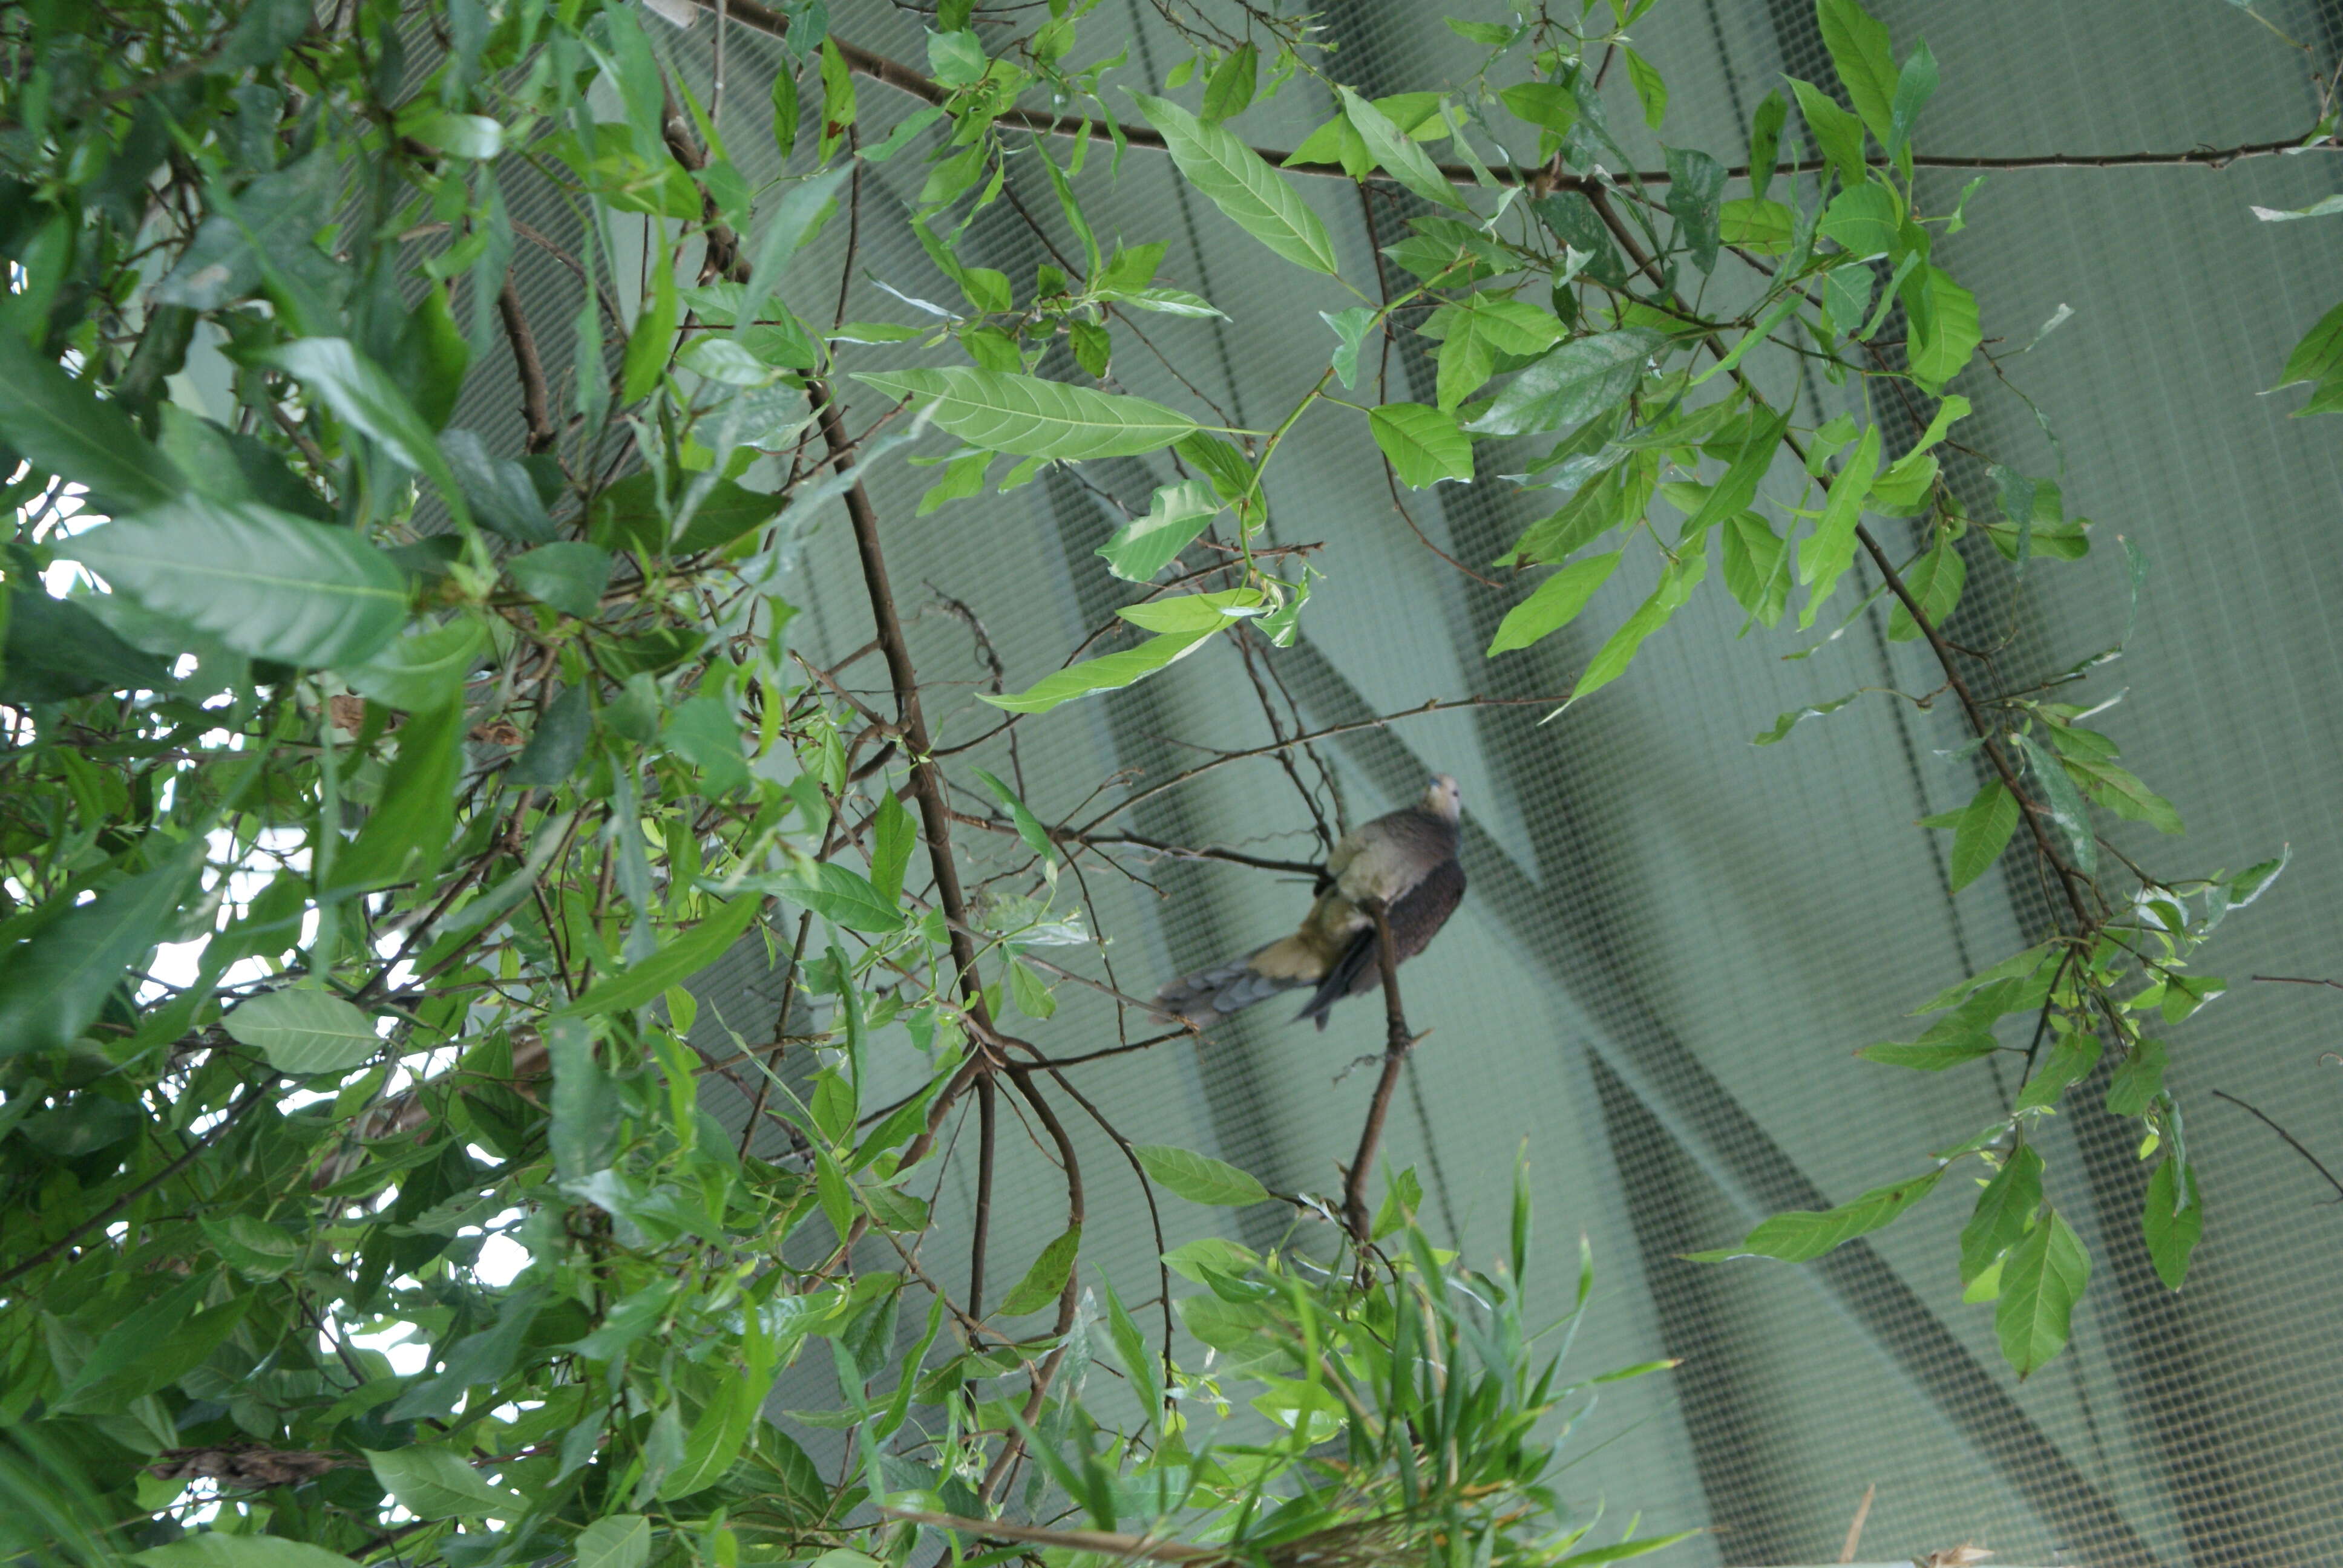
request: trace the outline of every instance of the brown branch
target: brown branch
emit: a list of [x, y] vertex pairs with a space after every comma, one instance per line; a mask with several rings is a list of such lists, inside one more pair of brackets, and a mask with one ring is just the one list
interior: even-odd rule
[[542, 362], [522, 308], [512, 276], [508, 269], [498, 298], [498, 308], [513, 353], [523, 396], [523, 411], [528, 431], [526, 450], [532, 455], [551, 451], [558, 442], [558, 432], [551, 419], [548, 389]]
[[2331, 979], [2303, 977], [2268, 976], [2257, 974], [2249, 977], [2250, 980], [2257, 982], [2281, 983], [2292, 983], [2343, 989], [2343, 982]]
[[1397, 962], [1384, 901], [1379, 899], [1366, 904], [1373, 918], [1377, 942], [1377, 956], [1386, 1011], [1386, 1045], [1382, 1070], [1356, 1152], [1346, 1176], [1343, 1208], [1344, 1219], [1363, 1260], [1373, 1244], [1372, 1220], [1366, 1194], [1393, 1092], [1413, 1042], [1406, 1022], [1396, 973]]
[[[2026, 155], [1999, 157], [1914, 154], [1915, 167], [1979, 171], [2173, 166], [2223, 168], [2237, 161], [2306, 149], [2304, 136], [2276, 141], [2175, 152]], [[997, 116], [997, 123], [1042, 134], [1166, 151], [1163, 136], [1147, 125], [1111, 125], [1094, 118], [1012, 109]], [[831, 35], [830, 38], [850, 70], [935, 106], [946, 106], [954, 92], [906, 65]], [[1558, 179], [1543, 168], [1489, 166], [1489, 173], [1498, 183], [1541, 189], [1571, 188], [1589, 194], [1604, 187], [1591, 180], [1568, 176]], [[776, 37], [787, 35], [787, 19], [754, 0], [725, 0], [731, 19]], [[1299, 175], [1350, 179], [1339, 163], [1286, 163], [1290, 151], [1252, 148], [1263, 160]], [[1459, 162], [1434, 164], [1443, 177], [1458, 186], [1478, 185], [1481, 176], [1473, 166]], [[1672, 176], [1662, 170], [1626, 172], [1614, 177], [1624, 183], [1667, 184]], [[1777, 174], [1812, 173], [1829, 166], [1827, 159], [1815, 158], [1775, 166]], [[2310, 150], [2343, 150], [2333, 136], [2307, 145]], [[1727, 167], [1728, 178], [1747, 178], [1751, 169], [1746, 165]], [[715, 11], [719, 0], [695, 0], [703, 8]], [[1889, 166], [1885, 157], [1869, 161], [1872, 167]]]
[[1152, 1562], [1184, 1563], [1221, 1560], [1230, 1555], [1226, 1551], [1189, 1546], [1117, 1533], [1085, 1530], [1057, 1530], [993, 1520], [979, 1520], [880, 1504], [879, 1512], [888, 1516], [979, 1536], [1028, 1543], [1060, 1546], [1071, 1551], [1096, 1553], [1113, 1559], [1136, 1558]]
[[2218, 1090], [2213, 1090], [2213, 1096], [2237, 1106], [2262, 1121], [2312, 1166], [2338, 1192], [2339, 1201], [2343, 1201], [2343, 1179], [2339, 1179], [2288, 1131], [2258, 1109], [2238, 1098]]

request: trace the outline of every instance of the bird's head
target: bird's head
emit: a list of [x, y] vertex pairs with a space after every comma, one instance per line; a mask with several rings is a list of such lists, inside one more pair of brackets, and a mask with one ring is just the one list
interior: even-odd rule
[[1461, 811], [1461, 789], [1453, 776], [1440, 774], [1432, 777], [1421, 803], [1423, 809], [1445, 820], [1452, 822], [1458, 820]]

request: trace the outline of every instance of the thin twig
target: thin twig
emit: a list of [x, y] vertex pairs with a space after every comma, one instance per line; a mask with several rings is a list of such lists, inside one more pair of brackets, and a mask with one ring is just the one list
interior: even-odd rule
[[1377, 899], [1370, 902], [1376, 935], [1378, 961], [1386, 1010], [1386, 1045], [1382, 1070], [1356, 1152], [1345, 1179], [1344, 1219], [1363, 1259], [1373, 1243], [1372, 1222], [1366, 1195], [1393, 1095], [1413, 1041], [1405, 1020], [1397, 976], [1397, 960], [1384, 901]]
[[2288, 1131], [2258, 1109], [2239, 1098], [2219, 1090], [2213, 1090], [2214, 1097], [2237, 1105], [2265, 1123], [2314, 1168], [2338, 1191], [2338, 1201], [2343, 1201], [2343, 1179], [2339, 1179]]

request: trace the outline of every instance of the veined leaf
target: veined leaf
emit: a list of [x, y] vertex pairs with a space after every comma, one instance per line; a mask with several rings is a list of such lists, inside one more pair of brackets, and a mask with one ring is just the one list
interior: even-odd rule
[[1871, 1191], [1847, 1204], [1825, 1211], [1793, 1211], [1773, 1216], [1757, 1225], [1738, 1246], [1688, 1255], [1689, 1261], [1717, 1261], [1753, 1254], [1794, 1262], [1809, 1261], [1849, 1241], [1885, 1226], [1930, 1192], [1944, 1173], [1941, 1168], [1909, 1180]]
[[652, 1543], [652, 1531], [649, 1521], [640, 1514], [615, 1514], [596, 1520], [578, 1533], [573, 1546], [577, 1568], [647, 1568]]
[[1596, 652], [1574, 685], [1568, 700], [1574, 703], [1623, 675], [1644, 640], [1659, 629], [1687, 599], [1706, 572], [1705, 554], [1688, 556], [1666, 568], [1658, 587]]
[[1325, 226], [1300, 195], [1240, 138], [1218, 126], [1206, 126], [1180, 106], [1160, 98], [1134, 94], [1143, 116], [1164, 136], [1168, 151], [1182, 176], [1232, 221], [1276, 254], [1303, 267], [1332, 276], [1339, 265]]
[[347, 1001], [323, 990], [292, 988], [264, 993], [238, 1006], [222, 1020], [228, 1033], [240, 1042], [261, 1050], [273, 1069], [289, 1075], [343, 1073], [381, 1050], [383, 1043], [367, 1015]]
[[2084, 1293], [2090, 1271], [2087, 1251], [2061, 1214], [2047, 1211], [2002, 1263], [1995, 1324], [2004, 1357], [2022, 1380], [2056, 1357], [2067, 1342], [2072, 1311]]
[[1540, 585], [1531, 597], [1507, 612], [1488, 648], [1486, 657], [1529, 646], [1566, 625], [1576, 617], [1619, 565], [1624, 552], [1614, 551], [1574, 561]]
[[355, 1568], [349, 1558], [316, 1545], [275, 1535], [229, 1533], [211, 1529], [188, 1534], [180, 1539], [132, 1554], [131, 1560], [146, 1568]]
[[1990, 779], [1982, 787], [1960, 815], [1950, 855], [1949, 883], [1955, 892], [1972, 883], [2001, 856], [2018, 821], [2019, 807], [2015, 798], [1999, 779]]
[[0, 955], [0, 1060], [68, 1045], [96, 1020], [109, 993], [156, 944], [192, 883], [207, 847], [200, 836], [177, 844], [161, 837], [149, 837], [156, 859], [152, 869], [105, 890], [44, 925], [31, 939]]
[[57, 362], [33, 352], [18, 329], [0, 331], [0, 439], [38, 467], [87, 487], [96, 507], [109, 512], [161, 505], [185, 490], [187, 481], [174, 464], [141, 435], [127, 415], [113, 403], [99, 399], [88, 385], [72, 377]]
[[1413, 488], [1426, 488], [1444, 478], [1470, 482], [1473, 476], [1471, 440], [1451, 414], [1420, 404], [1402, 402], [1379, 406], [1369, 411], [1372, 436], [1403, 481]]
[[644, 961], [597, 982], [585, 995], [551, 1016], [557, 1019], [584, 1018], [639, 1006], [662, 994], [669, 986], [682, 984], [721, 957], [756, 916], [764, 902], [762, 893], [746, 892], [711, 912], [689, 931], [667, 944]]
[[1190, 480], [1156, 488], [1149, 513], [1124, 525], [1096, 553], [1107, 561], [1111, 575], [1131, 581], [1151, 581], [1209, 526], [1222, 506], [1210, 483], [1204, 480]]
[[314, 522], [253, 503], [226, 504], [187, 495], [136, 516], [100, 526], [59, 543], [58, 553], [82, 562], [146, 608], [213, 635], [238, 652], [307, 668], [361, 662], [388, 641], [407, 616], [407, 581], [389, 558], [347, 529]]
[[1400, 184], [1417, 196], [1433, 203], [1468, 212], [1470, 208], [1424, 152], [1379, 108], [1345, 85], [1336, 87], [1342, 110], [1377, 163]]
[[960, 367], [855, 375], [855, 378], [895, 397], [929, 404], [935, 424], [970, 444], [988, 450], [1054, 460], [1073, 460], [1149, 454], [1195, 431], [1196, 421], [1167, 407], [1136, 397], [1112, 395], [1027, 376]]
[[518, 1519], [527, 1506], [518, 1495], [493, 1488], [455, 1452], [447, 1448], [417, 1445], [387, 1452], [365, 1451], [377, 1483], [415, 1516], [427, 1520], [488, 1517]]
[[461, 518], [469, 518], [465, 497], [438, 446], [438, 436], [417, 411], [391, 377], [347, 340], [337, 337], [304, 337], [282, 344], [256, 357], [256, 362], [280, 370], [297, 380], [346, 424], [372, 438], [394, 461], [430, 480]]
[[2153, 1263], [2166, 1286], [2176, 1292], [2182, 1289], [2192, 1252], [2203, 1231], [2203, 1214], [2193, 1162], [2186, 1162], [2176, 1154], [2161, 1162], [2148, 1182], [2142, 1212], [2143, 1236]]
[[809, 873], [748, 879], [749, 884], [781, 896], [849, 930], [877, 934], [900, 930], [904, 917], [893, 900], [881, 897], [870, 880], [845, 866], [825, 861], [813, 863]]
[[2023, 1237], [2042, 1197], [2043, 1161], [2032, 1149], [2022, 1145], [2011, 1151], [1999, 1172], [1981, 1191], [1976, 1207], [1960, 1237], [1960, 1277], [1965, 1286], [1977, 1279]]
[[1071, 1274], [1081, 1240], [1081, 1229], [1077, 1224], [1048, 1243], [1021, 1281], [1001, 1302], [997, 1311], [999, 1315], [1013, 1317], [1041, 1310], [1060, 1296]]
[[1271, 1195], [1253, 1176], [1232, 1165], [1172, 1145], [1139, 1145], [1131, 1151], [1151, 1179], [1188, 1201], [1209, 1205], [1236, 1207], [1266, 1201]]
[[1021, 693], [1000, 696], [979, 692], [980, 701], [1014, 712], [1045, 712], [1064, 702], [1098, 691], [1121, 689], [1158, 671], [1201, 647], [1212, 634], [1212, 630], [1158, 635], [1134, 648], [1079, 663], [1047, 677]]
[[1645, 363], [1664, 347], [1666, 340], [1658, 331], [1635, 327], [1568, 341], [1519, 372], [1469, 429], [1477, 434], [1509, 436], [1553, 429], [1588, 419], [1623, 400], [1642, 376]]
[[1887, 29], [1864, 9], [1859, 0], [1817, 0], [1817, 21], [1835, 68], [1864, 124], [1884, 146], [1890, 141], [1893, 107], [1898, 78]]

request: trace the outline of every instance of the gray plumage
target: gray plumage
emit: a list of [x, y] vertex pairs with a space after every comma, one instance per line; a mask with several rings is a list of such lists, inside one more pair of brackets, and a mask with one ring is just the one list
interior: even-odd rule
[[1401, 962], [1423, 950], [1460, 902], [1466, 883], [1458, 855], [1461, 798], [1453, 778], [1435, 775], [1419, 803], [1367, 822], [1337, 843], [1323, 869], [1313, 907], [1296, 932], [1237, 959], [1182, 977], [1163, 986], [1155, 999], [1163, 1011], [1203, 1027], [1279, 992], [1311, 985], [1315, 992], [1300, 1014], [1323, 1029], [1334, 1001], [1372, 990], [1381, 983], [1374, 923], [1365, 906], [1382, 900], [1393, 938], [1394, 958]]

